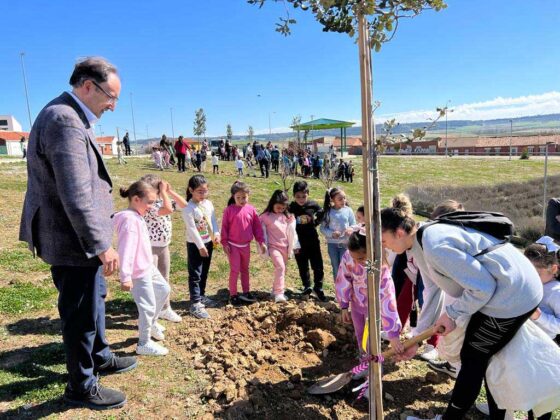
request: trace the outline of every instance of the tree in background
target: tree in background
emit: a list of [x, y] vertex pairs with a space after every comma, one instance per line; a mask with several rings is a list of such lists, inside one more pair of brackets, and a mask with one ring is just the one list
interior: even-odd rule
[[230, 123], [228, 123], [226, 129], [226, 138], [231, 141], [233, 136], [232, 132], [232, 128]]
[[206, 130], [206, 116], [204, 111], [203, 108], [201, 108], [195, 111], [195, 117], [193, 130], [193, 134], [198, 137], [200, 143], [200, 136], [205, 136]]
[[248, 138], [249, 142], [252, 142], [253, 140], [254, 134], [254, 130], [252, 126], [249, 126], [248, 129]]

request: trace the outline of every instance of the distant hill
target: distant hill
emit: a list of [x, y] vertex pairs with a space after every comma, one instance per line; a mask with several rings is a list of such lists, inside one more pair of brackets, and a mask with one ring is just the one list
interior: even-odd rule
[[[495, 119], [493, 120], [458, 120], [448, 121], [448, 135], [465, 137], [476, 136], [506, 136], [510, 134], [510, 119]], [[523, 135], [556, 133], [560, 132], [560, 114], [549, 114], [516, 118], [512, 118], [514, 135]], [[270, 140], [274, 142], [286, 141], [295, 137], [294, 131], [284, 133], [273, 133], [269, 135], [258, 135], [253, 138], [260, 142]], [[421, 122], [417, 123], [402, 123], [393, 130], [394, 134], [406, 134], [417, 128], [428, 126], [429, 122]], [[335, 136], [340, 136], [340, 129], [316, 130], [308, 134], [308, 141], [312, 137]], [[427, 137], [437, 137], [445, 134], [445, 121], [440, 121], [428, 132]], [[361, 126], [347, 128], [347, 136], [361, 136]], [[140, 139], [134, 144], [141, 145], [158, 141], [159, 138]], [[383, 122], [377, 120], [376, 129], [377, 136], [383, 132]], [[248, 136], [242, 135], [233, 136], [234, 141], [246, 140]], [[208, 139], [224, 138], [225, 136], [209, 137]]]

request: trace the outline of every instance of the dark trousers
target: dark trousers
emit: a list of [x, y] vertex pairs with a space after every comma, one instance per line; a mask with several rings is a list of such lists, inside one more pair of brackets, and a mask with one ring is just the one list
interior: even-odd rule
[[185, 171], [185, 160], [186, 156], [185, 154], [177, 153], [178, 169], [180, 171]]
[[310, 264], [313, 271], [314, 285], [314, 290], [322, 290], [323, 288], [324, 271], [323, 266], [323, 261], [319, 243], [318, 240], [316, 243], [310, 244], [302, 244], [299, 253], [295, 254], [295, 257], [304, 288], [308, 288], [311, 287], [309, 266]]
[[195, 303], [200, 302], [201, 298], [205, 293], [206, 284], [213, 251], [213, 243], [211, 241], [205, 244], [208, 251], [209, 257], [203, 258], [200, 254], [199, 250], [196, 244], [187, 242], [188, 274], [189, 291], [190, 295], [191, 303]]
[[279, 160], [273, 159], [272, 162], [272, 170], [275, 170], [273, 171], [278, 172], [279, 168]]
[[219, 173], [219, 166], [217, 165], [213, 165], [213, 174]]
[[[503, 319], [493, 318], [478, 312], [472, 316], [466, 330], [464, 343], [461, 352], [461, 369], [456, 380], [451, 399], [443, 418], [445, 420], [457, 420], [462, 418], [474, 403], [479, 393], [490, 358], [508, 344], [523, 324], [535, 310], [531, 310], [525, 314], [513, 318]], [[486, 383], [486, 393], [490, 411], [490, 418], [501, 420], [505, 418], [506, 410], [499, 410]]]
[[130, 156], [131, 155], [131, 151], [130, 144], [127, 142], [123, 142], [123, 144], [125, 148], [125, 154], [126, 156]]
[[259, 162], [261, 174], [261, 176], [268, 178], [269, 176], [269, 163], [267, 160], [263, 159], [262, 158]]
[[61, 320], [63, 340], [69, 377], [68, 382], [71, 390], [79, 393], [88, 391], [95, 384], [94, 366], [98, 366], [108, 361], [111, 356], [109, 345], [105, 337], [105, 308], [106, 286], [105, 279], [102, 274], [102, 267], [51, 266], [51, 271], [54, 283], [59, 292], [58, 303], [58, 308]]

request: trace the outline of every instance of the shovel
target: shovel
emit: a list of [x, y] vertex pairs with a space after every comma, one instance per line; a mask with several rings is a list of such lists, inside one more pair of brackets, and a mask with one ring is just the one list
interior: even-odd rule
[[[332, 376], [318, 381], [307, 389], [307, 393], [313, 395], [330, 394], [339, 390], [349, 383], [352, 379], [353, 373], [349, 371]], [[416, 336], [404, 341], [403, 344], [405, 350], [420, 342], [430, 338], [434, 333], [433, 328], [429, 328], [417, 336]], [[392, 357], [395, 353], [394, 349], [390, 348], [381, 354], [382, 358], [376, 357], [377, 360], [383, 360]]]

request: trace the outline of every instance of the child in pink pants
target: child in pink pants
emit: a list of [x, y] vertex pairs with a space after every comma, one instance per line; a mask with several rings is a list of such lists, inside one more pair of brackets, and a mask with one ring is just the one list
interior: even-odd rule
[[[252, 303], [257, 300], [250, 291], [249, 277], [250, 243], [255, 238], [262, 254], [266, 252], [266, 247], [262, 227], [256, 210], [252, 205], [248, 204], [250, 191], [249, 187], [244, 182], [235, 182], [231, 188], [231, 196], [222, 218], [221, 242], [229, 260], [230, 266], [229, 286], [230, 302], [235, 305], [246, 303]], [[237, 280], [240, 275], [243, 295], [238, 295], [237, 286]]]
[[[348, 249], [343, 255], [338, 271], [335, 284], [336, 297], [341, 309], [343, 323], [353, 323], [359, 350], [361, 349], [364, 329], [368, 313], [367, 288], [367, 273], [365, 265], [367, 258], [365, 233], [363, 234], [358, 231], [350, 235], [348, 242]], [[382, 328], [387, 334], [392, 347], [400, 354], [404, 349], [399, 339], [402, 327], [397, 310], [394, 284], [387, 264], [383, 262], [380, 286], [380, 309]]]
[[286, 266], [289, 257], [293, 256], [294, 252], [298, 252], [300, 248], [296, 231], [296, 222], [294, 217], [288, 213], [287, 209], [289, 201], [287, 194], [281, 190], [275, 190], [269, 202], [267, 207], [260, 217], [262, 224], [267, 248], [274, 267], [274, 278], [272, 294], [276, 303], [285, 302], [286, 298], [284, 294]]

